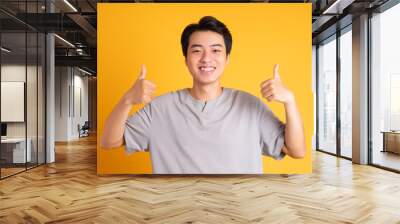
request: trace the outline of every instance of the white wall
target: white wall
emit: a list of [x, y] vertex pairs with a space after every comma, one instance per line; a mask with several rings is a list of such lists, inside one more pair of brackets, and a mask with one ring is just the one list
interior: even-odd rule
[[[40, 163], [44, 163], [44, 152], [45, 148], [44, 135], [45, 134], [44, 127], [45, 123], [44, 116], [44, 86], [42, 69], [41, 66], [34, 66], [28, 65], [26, 68], [25, 64], [15, 64], [3, 64], [1, 67], [1, 81], [12, 81], [25, 82], [26, 86], [26, 105], [22, 109], [25, 114], [26, 110], [27, 120], [23, 122], [7, 122], [7, 137], [12, 138], [24, 138], [26, 134], [30, 141], [31, 153], [33, 162], [36, 162], [36, 158], [38, 158]], [[11, 109], [9, 108], [1, 108], [2, 111]], [[40, 155], [37, 157], [37, 152]], [[6, 95], [1, 98], [6, 97]]]
[[[73, 113], [72, 125], [73, 129], [71, 134], [76, 137], [78, 137], [79, 133], [77, 128], [78, 124], [83, 125], [85, 121], [88, 121], [88, 80], [87, 76], [83, 77], [79, 74], [83, 74], [81, 73], [77, 73], [80, 75], [76, 75], [76, 71], [75, 69], [74, 82], [74, 102], [74, 107], [73, 111], [76, 113]], [[81, 111], [78, 110], [80, 109]]]
[[[37, 104], [36, 93], [36, 81], [32, 76], [36, 76], [36, 66], [29, 66], [25, 67], [25, 65], [11, 64], [6, 65], [1, 65], [1, 81], [15, 81], [26, 82], [25, 78], [26, 72], [26, 68], [29, 82], [29, 87], [34, 86], [34, 88], [27, 88], [27, 106], [30, 107], [27, 112], [28, 128], [28, 138], [30, 133], [35, 133], [36, 137], [36, 122], [37, 118], [36, 111]], [[25, 122], [7, 122], [7, 137], [25, 137]], [[0, 108], [3, 110], [7, 110], [7, 108]]]
[[316, 150], [316, 123], [317, 121], [316, 116], [317, 118], [316, 109], [316, 93], [317, 95], [316, 88], [316, 51], [316, 47], [314, 44], [312, 47], [312, 85], [313, 101], [313, 105], [314, 111], [313, 109], [314, 117], [313, 115], [314, 121], [314, 127], [313, 125], [314, 131], [312, 137], [312, 150]]
[[68, 102], [69, 98], [68, 94], [69, 90], [68, 91], [70, 81], [69, 69], [68, 67], [56, 67], [55, 70], [55, 137], [55, 141], [68, 141], [68, 122], [69, 112], [68, 110], [69, 104]]
[[55, 98], [55, 141], [68, 141], [79, 138], [78, 128], [78, 124], [83, 125], [88, 119], [88, 78], [77, 69], [70, 67], [56, 67], [56, 80], [55, 87], [56, 85]]

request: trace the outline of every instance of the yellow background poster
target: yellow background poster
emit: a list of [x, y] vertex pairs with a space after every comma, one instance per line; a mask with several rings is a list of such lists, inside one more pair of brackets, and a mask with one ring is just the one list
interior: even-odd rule
[[[124, 93], [132, 86], [139, 74], [141, 63], [147, 66], [147, 78], [157, 85], [156, 96], [172, 91], [191, 86], [191, 76], [185, 65], [185, 59], [181, 52], [180, 37], [183, 30], [189, 23], [197, 23], [201, 17], [208, 15], [214, 16], [228, 27], [233, 37], [233, 44], [229, 62], [222, 77], [222, 86], [243, 90], [261, 98], [260, 83], [273, 76], [273, 65], [280, 63], [280, 77], [284, 84], [293, 91], [303, 120], [307, 145], [307, 153], [304, 159], [297, 160], [286, 157], [281, 162], [263, 156], [264, 173], [311, 173], [311, 154], [313, 127], [313, 107], [311, 57], [312, 48], [311, 25], [311, 3], [276, 4], [254, 3], [192, 3], [188, 4], [176, 3], [132, 3], [113, 4], [101, 3], [98, 8], [98, 141], [99, 143], [105, 120]], [[123, 148], [107, 150], [97, 147], [97, 174], [147, 174], [152, 173], [150, 157], [148, 151], [127, 155]], [[264, 101], [282, 121], [285, 121], [284, 107], [280, 103]], [[141, 108], [133, 107], [132, 113]]]

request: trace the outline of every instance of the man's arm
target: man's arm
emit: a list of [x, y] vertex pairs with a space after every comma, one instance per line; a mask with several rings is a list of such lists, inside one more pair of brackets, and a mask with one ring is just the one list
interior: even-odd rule
[[129, 113], [133, 105], [144, 103], [149, 103], [153, 98], [153, 94], [155, 90], [155, 85], [149, 81], [145, 79], [146, 75], [146, 69], [143, 64], [140, 74], [138, 78], [134, 84], [124, 95], [120, 100], [106, 120], [100, 144], [101, 148], [116, 148], [121, 146], [125, 143], [123, 138], [125, 127], [125, 123], [128, 118]]
[[281, 151], [293, 158], [304, 158], [306, 151], [306, 146], [302, 120], [296, 104], [294, 94], [284, 86], [280, 79], [279, 72], [278, 74], [279, 65], [274, 65], [274, 79], [269, 79], [261, 83], [261, 92], [264, 98], [265, 98], [269, 101], [277, 101], [283, 103], [285, 107], [286, 116], [285, 135], [284, 140], [285, 144]]
[[285, 103], [286, 120], [285, 129], [285, 144], [282, 150], [286, 154], [294, 158], [304, 158], [306, 151], [306, 147], [304, 133], [302, 120], [296, 104], [294, 100], [291, 102]]

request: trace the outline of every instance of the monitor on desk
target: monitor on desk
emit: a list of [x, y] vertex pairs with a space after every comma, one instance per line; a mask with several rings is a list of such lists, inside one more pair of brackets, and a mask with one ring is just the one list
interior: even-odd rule
[[4, 138], [6, 138], [7, 134], [7, 124], [5, 123], [1, 123], [1, 136], [2, 140]]

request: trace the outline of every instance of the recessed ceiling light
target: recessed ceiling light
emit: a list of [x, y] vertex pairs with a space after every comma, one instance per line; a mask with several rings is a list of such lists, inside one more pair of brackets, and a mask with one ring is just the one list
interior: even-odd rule
[[84, 73], [89, 75], [92, 76], [93, 74], [89, 72], [78, 67], [77, 66], [78, 70], [79, 70]]
[[337, 0], [333, 2], [328, 8], [324, 10], [322, 14], [342, 14], [344, 9], [354, 2], [356, 0]]
[[74, 12], [78, 12], [78, 10], [69, 2], [67, 1], [69, 0], [63, 0]]
[[12, 51], [4, 47], [1, 47], [1, 51], [3, 51], [7, 53], [10, 53]]
[[74, 45], [70, 42], [60, 36], [56, 34], [53, 35], [68, 45], [74, 48], [75, 48], [75, 45]]

